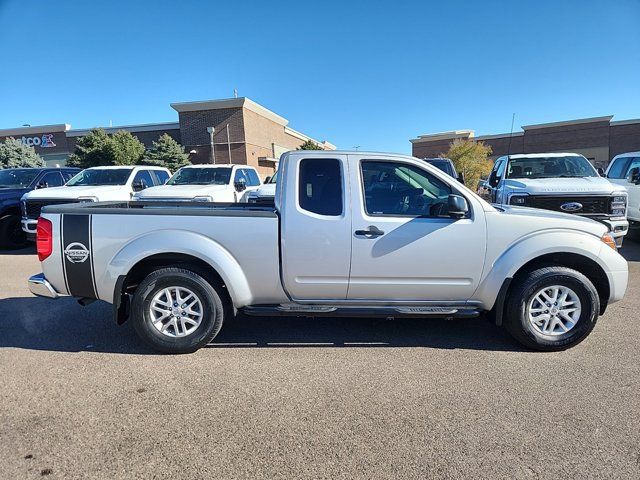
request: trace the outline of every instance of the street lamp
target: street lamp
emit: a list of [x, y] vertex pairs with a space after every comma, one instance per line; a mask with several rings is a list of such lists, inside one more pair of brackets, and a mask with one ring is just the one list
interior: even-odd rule
[[211, 155], [211, 163], [214, 164], [216, 163], [215, 155], [214, 138], [215, 129], [212, 125], [211, 127], [207, 127], [207, 131], [210, 135]]

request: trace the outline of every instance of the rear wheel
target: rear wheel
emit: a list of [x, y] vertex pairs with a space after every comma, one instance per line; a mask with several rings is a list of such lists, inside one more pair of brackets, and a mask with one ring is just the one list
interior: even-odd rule
[[506, 303], [504, 323], [506, 328], [517, 341], [529, 348], [548, 351], [561, 350], [572, 347], [586, 338], [593, 329], [597, 321], [599, 309], [599, 299], [597, 291], [590, 280], [580, 272], [564, 267], [545, 267], [530, 272], [518, 279], [510, 293]]
[[26, 235], [21, 226], [21, 219], [19, 215], [13, 214], [8, 214], [0, 218], [0, 248], [15, 249], [26, 247], [27, 243]]
[[221, 329], [225, 314], [225, 310], [219, 286], [214, 286], [198, 273], [183, 268], [169, 267], [157, 270], [148, 275], [139, 285], [133, 298], [131, 316], [136, 333], [154, 349], [166, 353], [191, 353], [211, 342]]

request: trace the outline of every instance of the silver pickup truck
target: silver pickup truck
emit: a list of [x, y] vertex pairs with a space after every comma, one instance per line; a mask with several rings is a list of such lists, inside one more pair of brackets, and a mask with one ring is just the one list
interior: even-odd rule
[[472, 317], [485, 314], [527, 347], [542, 350], [560, 350], [577, 344], [589, 334], [607, 305], [622, 298], [627, 286], [627, 262], [617, 253], [614, 241], [603, 224], [573, 215], [512, 206], [494, 207], [445, 173], [416, 158], [378, 153], [324, 151], [295, 151], [282, 155], [274, 206], [169, 202], [110, 202], [46, 206], [38, 222], [37, 247], [44, 273], [28, 279], [33, 294], [54, 298], [64, 294], [80, 298], [82, 304], [96, 298], [113, 304], [114, 318], [119, 324], [130, 318], [139, 336], [157, 350], [176, 353], [191, 352], [212, 341], [228, 318], [238, 310], [251, 315], [429, 317]]

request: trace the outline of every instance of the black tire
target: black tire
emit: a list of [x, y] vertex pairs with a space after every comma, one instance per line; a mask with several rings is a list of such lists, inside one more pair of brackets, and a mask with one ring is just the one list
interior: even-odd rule
[[24, 248], [27, 244], [27, 240], [26, 235], [21, 226], [21, 216], [14, 214], [10, 214], [0, 217], [0, 248], [9, 249], [15, 249]]
[[[222, 290], [220, 286], [212, 284], [199, 274], [187, 269], [174, 267], [167, 267], [152, 272], [140, 283], [133, 297], [130, 317], [133, 322], [133, 326], [139, 337], [154, 349], [164, 353], [191, 353], [211, 342], [220, 331], [225, 317], [225, 306], [223, 301]], [[188, 289], [198, 297], [202, 306], [202, 321], [193, 331], [182, 337], [170, 336], [174, 327], [169, 327], [169, 333], [165, 334], [155, 327], [150, 310], [151, 301], [157, 293], [168, 287], [179, 287]]]
[[[554, 266], [537, 269], [525, 274], [520, 278], [516, 278], [516, 282], [510, 291], [505, 305], [504, 324], [509, 333], [520, 343], [526, 347], [537, 350], [546, 351], [555, 351], [567, 349], [578, 344], [588, 336], [595, 326], [599, 315], [600, 303], [597, 291], [591, 281], [583, 274], [570, 268]], [[534, 295], [545, 287], [555, 285], [568, 287], [575, 292], [581, 303], [581, 313], [576, 323], [568, 332], [557, 335], [551, 335], [545, 334], [536, 329], [529, 320], [527, 308]]]

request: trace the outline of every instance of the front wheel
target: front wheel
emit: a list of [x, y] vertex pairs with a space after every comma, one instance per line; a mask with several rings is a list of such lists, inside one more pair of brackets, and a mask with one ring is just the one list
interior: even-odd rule
[[191, 353], [211, 342], [221, 329], [225, 314], [225, 310], [219, 286], [214, 286], [199, 274], [183, 268], [169, 267], [156, 270], [147, 276], [140, 284], [136, 290], [132, 303], [131, 315], [134, 328], [139, 336], [154, 349], [164, 353]]
[[504, 324], [511, 335], [519, 342], [525, 346], [536, 350], [553, 351], [566, 349], [578, 344], [588, 336], [595, 326], [600, 308], [598, 293], [590, 280], [580, 272], [564, 267], [545, 267], [529, 272], [517, 280], [506, 301]]

